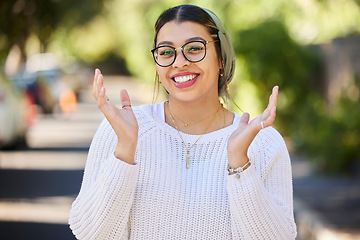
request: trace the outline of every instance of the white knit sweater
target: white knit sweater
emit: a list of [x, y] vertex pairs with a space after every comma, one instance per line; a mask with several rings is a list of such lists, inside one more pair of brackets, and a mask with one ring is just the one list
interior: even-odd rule
[[[134, 166], [115, 158], [114, 154], [117, 138], [108, 121], [104, 120], [94, 136], [89, 152], [80, 193], [74, 202], [70, 213], [69, 224], [75, 236], [79, 239], [198, 239], [295, 239], [296, 229], [293, 214], [292, 183], [290, 160], [286, 146], [280, 134], [272, 127], [261, 130], [249, 147], [248, 155], [252, 165], [237, 178], [233, 175], [229, 176], [227, 170], [227, 141], [232, 132], [238, 127], [240, 117], [236, 114], [232, 125], [204, 135], [190, 151], [190, 168], [186, 170], [186, 150], [177, 131], [157, 116], [156, 110], [163, 109], [163, 103], [133, 107], [139, 126], [138, 141]], [[182, 133], [182, 136], [189, 148], [200, 136]]]

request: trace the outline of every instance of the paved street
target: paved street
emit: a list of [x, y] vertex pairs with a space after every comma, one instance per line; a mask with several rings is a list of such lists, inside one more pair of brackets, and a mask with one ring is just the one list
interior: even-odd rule
[[[0, 151], [0, 239], [4, 240], [43, 239], [60, 240], [75, 239], [72, 234], [67, 224], [68, 215], [71, 204], [79, 190], [89, 145], [96, 130], [103, 117], [91, 95], [90, 89], [85, 89], [81, 94], [81, 100], [74, 114], [66, 116], [56, 114], [52, 116], [39, 115], [38, 119], [29, 132], [27, 137], [29, 147], [15, 151]], [[113, 102], [119, 104], [119, 92], [122, 87], [127, 89], [134, 105], [152, 102], [152, 87], [140, 84], [135, 85], [130, 79], [119, 77], [106, 77], [105, 82], [108, 95]]]
[[313, 172], [307, 160], [293, 155], [292, 160], [294, 195], [294, 206], [296, 222], [298, 226], [298, 231], [299, 239], [310, 240], [360, 240], [360, 176], [356, 174], [332, 175], [323, 175]]
[[[79, 190], [88, 149], [92, 138], [103, 117], [91, 95], [90, 89], [84, 89], [80, 95], [80, 101], [74, 114], [70, 115], [58, 115], [48, 116], [40, 115], [28, 134], [28, 147], [14, 151], [0, 151], [0, 240], [70, 240], [75, 239], [70, 230], [67, 223], [68, 215], [71, 205]], [[303, 237], [298, 239], [359, 239], [360, 207], [360, 178], [353, 178], [321, 177], [313, 174], [308, 162], [293, 156], [293, 163], [295, 214], [299, 232]], [[120, 77], [105, 77], [105, 85], [109, 98], [116, 104], [120, 105], [119, 94], [121, 88], [127, 88], [134, 106], [152, 102], [152, 86], [136, 83], [128, 78]]]

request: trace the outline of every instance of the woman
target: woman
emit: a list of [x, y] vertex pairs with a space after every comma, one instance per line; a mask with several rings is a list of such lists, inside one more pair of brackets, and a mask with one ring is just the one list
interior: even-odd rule
[[293, 216], [292, 189], [290, 160], [284, 141], [278, 132], [271, 126], [275, 118], [278, 87], [274, 87], [265, 111], [249, 123], [249, 114], [238, 115], [225, 109], [219, 101], [233, 75], [235, 57], [231, 43], [220, 21], [211, 11], [192, 5], [181, 5], [165, 11], [156, 22], [153, 54], [159, 80], [168, 93], [168, 101], [152, 105], [132, 107], [126, 90], [122, 90], [120, 94], [122, 109], [117, 108], [107, 97], [103, 84], [103, 77], [99, 69], [95, 71], [93, 94], [105, 118], [95, 135], [90, 148], [80, 193], [72, 206], [69, 222], [74, 234], [80, 239], [295, 239], [296, 229]]

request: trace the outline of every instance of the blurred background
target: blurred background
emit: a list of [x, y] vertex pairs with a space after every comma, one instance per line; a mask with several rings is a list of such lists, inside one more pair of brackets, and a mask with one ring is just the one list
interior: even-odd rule
[[[294, 183], [295, 213], [299, 234], [298, 239], [360, 239], [360, 2], [356, 0], [202, 0], [195, 1], [153, 0], [60, 0], [1, 0], [0, 5], [0, 234], [0, 239], [74, 239], [67, 225], [68, 211], [80, 187], [87, 152], [93, 135], [102, 118], [91, 96], [91, 85], [94, 68], [99, 67], [105, 76], [105, 85], [112, 100], [116, 103], [121, 88], [128, 88], [134, 105], [153, 102], [155, 67], [149, 50], [153, 47], [153, 26], [160, 13], [169, 7], [185, 3], [196, 4], [213, 10], [223, 22], [233, 42], [237, 58], [236, 75], [229, 87], [233, 101], [252, 116], [257, 116], [266, 105], [272, 86], [279, 85], [280, 89], [275, 126], [284, 136], [292, 157]], [[230, 100], [228, 108], [241, 114]], [[164, 100], [161, 92], [156, 101]]]

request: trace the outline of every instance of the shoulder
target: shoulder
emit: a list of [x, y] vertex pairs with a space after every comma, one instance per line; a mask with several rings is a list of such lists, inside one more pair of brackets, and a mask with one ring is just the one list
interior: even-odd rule
[[158, 116], [157, 115], [156, 111], [158, 111], [159, 105], [160, 103], [156, 104], [149, 105], [151, 104], [145, 104], [133, 107], [133, 111], [135, 116], [137, 120], [139, 125], [149, 123], [147, 122], [152, 122], [160, 120]]
[[[156, 105], [157, 104], [153, 105], [143, 104], [145, 105], [141, 105], [132, 107], [132, 109], [137, 120], [139, 128], [139, 135], [142, 135], [142, 133], [146, 132], [150, 129], [154, 128], [157, 124], [156, 123], [160, 121], [161, 121], [158, 116], [154, 113], [156, 107], [159, 107]], [[104, 118], [101, 123], [98, 129], [97, 130], [96, 135], [104, 137], [114, 138], [115, 134], [110, 124], [106, 118]]]
[[270, 147], [276, 147], [276, 148], [280, 147], [280, 148], [284, 147], [286, 148], [285, 142], [281, 134], [273, 127], [268, 127], [261, 130], [260, 131], [254, 140], [256, 142], [259, 144], [265, 144], [269, 146]]
[[133, 107], [133, 111], [138, 123], [139, 129], [139, 136], [143, 135], [145, 132], [149, 132], [150, 130], [154, 130], [155, 128], [161, 124], [157, 124], [162, 121], [159, 117], [157, 111], [159, 111], [159, 105], [162, 103], [157, 103], [159, 104], [151, 104], [153, 105], [147, 104], [141, 105]]
[[140, 122], [150, 117], [151, 118], [155, 117], [154, 116], [154, 109], [156, 105], [157, 104], [152, 105], [148, 104], [145, 104], [141, 105], [132, 107], [132, 109], [139, 123], [140, 120]]
[[253, 161], [253, 163], [264, 170], [269, 169], [276, 162], [280, 161], [285, 163], [285, 162], [289, 161], [289, 154], [284, 140], [280, 133], [276, 129], [272, 127], [268, 127], [261, 130], [257, 135], [251, 144], [248, 151], [249, 158]]

